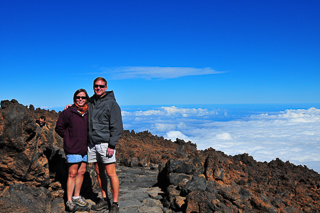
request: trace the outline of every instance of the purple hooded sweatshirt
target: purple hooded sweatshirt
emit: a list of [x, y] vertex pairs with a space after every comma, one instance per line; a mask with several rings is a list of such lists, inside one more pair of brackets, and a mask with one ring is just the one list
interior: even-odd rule
[[88, 124], [88, 114], [87, 112], [82, 115], [77, 109], [76, 105], [73, 105], [67, 109], [62, 111], [56, 124], [55, 130], [64, 140], [64, 150], [66, 154], [76, 154], [85, 155], [87, 154]]

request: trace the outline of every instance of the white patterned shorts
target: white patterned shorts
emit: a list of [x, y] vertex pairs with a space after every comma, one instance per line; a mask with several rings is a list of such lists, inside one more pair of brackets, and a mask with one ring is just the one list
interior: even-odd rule
[[88, 159], [88, 163], [90, 163], [101, 162], [105, 164], [114, 163], [116, 162], [116, 150], [114, 150], [114, 155], [110, 157], [107, 157], [106, 154], [108, 146], [108, 143], [100, 143], [102, 144], [97, 144], [93, 145], [89, 144], [88, 147], [88, 154], [87, 152]]

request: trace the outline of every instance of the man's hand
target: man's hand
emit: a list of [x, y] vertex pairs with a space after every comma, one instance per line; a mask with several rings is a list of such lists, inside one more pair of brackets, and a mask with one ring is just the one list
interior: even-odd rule
[[71, 104], [69, 104], [65, 106], [64, 110], [65, 110], [73, 105]]
[[114, 149], [108, 148], [107, 151], [106, 156], [108, 157], [112, 157], [114, 154]]

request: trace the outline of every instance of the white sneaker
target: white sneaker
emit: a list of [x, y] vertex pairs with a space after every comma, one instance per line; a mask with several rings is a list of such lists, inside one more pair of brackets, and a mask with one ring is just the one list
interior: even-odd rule
[[79, 206], [82, 206], [83, 207], [88, 205], [87, 201], [81, 196], [80, 197], [75, 199], [73, 197], [72, 199], [73, 203]]

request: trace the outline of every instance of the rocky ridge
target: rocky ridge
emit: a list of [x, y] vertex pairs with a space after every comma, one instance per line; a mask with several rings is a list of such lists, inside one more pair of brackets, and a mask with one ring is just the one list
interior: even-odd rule
[[[154, 135], [146, 131], [138, 133], [125, 130], [117, 146], [118, 172], [120, 183], [120, 212], [288, 212], [320, 212], [320, 175], [304, 166], [297, 166], [279, 159], [269, 162], [257, 162], [247, 154], [230, 156], [211, 148], [203, 151], [198, 150], [195, 144], [178, 139], [174, 142]], [[65, 191], [67, 176], [67, 171], [63, 149], [63, 141], [54, 131], [55, 123], [59, 114], [55, 112], [22, 105], [15, 100], [1, 101], [0, 118], [0, 212], [65, 212]], [[91, 205], [100, 197], [99, 188], [92, 165], [88, 165], [82, 189], [82, 193]], [[34, 122], [41, 115], [46, 115], [48, 128], [42, 129]]]

